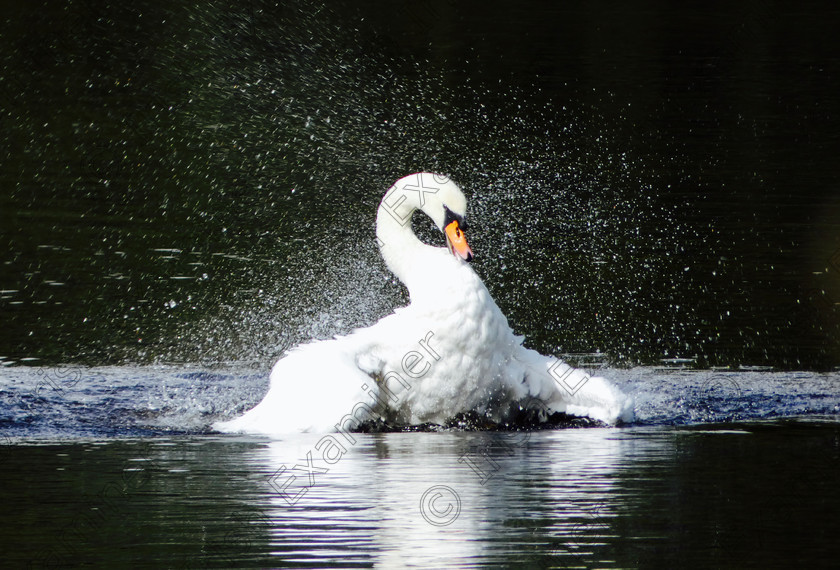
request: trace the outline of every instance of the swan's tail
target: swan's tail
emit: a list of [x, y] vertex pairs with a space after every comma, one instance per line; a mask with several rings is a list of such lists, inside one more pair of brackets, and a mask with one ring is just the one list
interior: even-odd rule
[[560, 412], [572, 415], [586, 417], [613, 425], [620, 422], [631, 423], [634, 418], [634, 400], [607, 379], [590, 375], [586, 371], [572, 367], [560, 359], [545, 357], [533, 350], [523, 349], [523, 363], [527, 370], [527, 382], [530, 396], [547, 406], [551, 412]]

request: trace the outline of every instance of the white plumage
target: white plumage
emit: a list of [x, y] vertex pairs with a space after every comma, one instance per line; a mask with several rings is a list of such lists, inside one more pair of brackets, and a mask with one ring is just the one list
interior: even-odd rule
[[[522, 337], [515, 335], [479, 277], [465, 261], [473, 257], [463, 234], [466, 198], [454, 182], [432, 173], [417, 173], [401, 179], [384, 196], [377, 215], [377, 238], [387, 266], [407, 286], [412, 302], [371, 326], [341, 337], [298, 346], [277, 362], [272, 371], [269, 391], [261, 403], [240, 417], [214, 426], [221, 431], [274, 434], [303, 431], [321, 432], [350, 430], [365, 420], [379, 417], [401, 424], [442, 423], [459, 413], [474, 411], [500, 422], [512, 406], [539, 407], [550, 412], [563, 412], [611, 423], [633, 420], [633, 402], [605, 379], [594, 377], [522, 346]], [[417, 208], [427, 214], [447, 237], [448, 248], [428, 246], [417, 239], [411, 228], [411, 216]]]

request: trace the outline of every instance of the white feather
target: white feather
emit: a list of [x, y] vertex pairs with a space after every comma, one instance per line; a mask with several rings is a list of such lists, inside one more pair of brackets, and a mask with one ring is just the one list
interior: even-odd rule
[[270, 388], [262, 402], [239, 418], [214, 426], [221, 431], [275, 434], [302, 431], [322, 432], [353, 429], [366, 419], [380, 418], [403, 424], [442, 423], [459, 413], [472, 411], [486, 414], [492, 421], [501, 421], [513, 405], [588, 417], [608, 423], [633, 420], [633, 402], [612, 384], [522, 346], [522, 337], [515, 335], [479, 277], [466, 262], [446, 249], [420, 243], [411, 230], [410, 218], [415, 209], [423, 210], [443, 230], [446, 208], [462, 218], [466, 213], [466, 200], [456, 184], [431, 173], [418, 173], [399, 180], [384, 197], [377, 218], [377, 235], [386, 264], [407, 286], [412, 302], [369, 327], [332, 340], [318, 341], [297, 347], [276, 363], [271, 373]]

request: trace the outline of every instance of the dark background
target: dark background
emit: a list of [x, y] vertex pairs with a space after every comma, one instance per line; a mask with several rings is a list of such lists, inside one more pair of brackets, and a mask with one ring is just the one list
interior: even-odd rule
[[[721, 3], [613, 2], [534, 3], [429, 1], [416, 3], [212, 2], [189, 7], [170, 2], [4, 2], [0, 34], [0, 363], [111, 363], [251, 361], [266, 367], [290, 344], [370, 324], [408, 299], [380, 260], [372, 239], [376, 204], [393, 180], [420, 169], [451, 174], [469, 196], [475, 266], [515, 330], [543, 353], [600, 353], [612, 364], [656, 364], [672, 358], [707, 365], [826, 369], [840, 366], [840, 193], [835, 182], [840, 110], [838, 11], [768, 2]], [[418, 219], [418, 230], [428, 241], [442, 240]]]

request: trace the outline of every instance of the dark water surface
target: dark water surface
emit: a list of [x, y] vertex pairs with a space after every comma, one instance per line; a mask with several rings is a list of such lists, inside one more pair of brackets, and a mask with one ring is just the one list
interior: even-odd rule
[[479, 272], [516, 330], [541, 352], [603, 352], [612, 362], [654, 364], [665, 358], [689, 358], [703, 365], [767, 365], [795, 369], [829, 369], [840, 365], [840, 194], [836, 182], [840, 104], [838, 12], [754, 2], [686, 7], [664, 2], [519, 4], [434, 1], [409, 7], [403, 2], [346, 3], [284, 2], [205, 3], [191, 7], [164, 2], [113, 3], [81, 0], [63, 3], [11, 2], [0, 20], [0, 312], [0, 359], [82, 364], [249, 360], [268, 366], [287, 345], [369, 324], [406, 299], [387, 273], [372, 240], [376, 205], [390, 183], [409, 172], [434, 169], [452, 176], [470, 196], [471, 239]]
[[66, 567], [72, 565], [178, 567], [464, 567], [509, 566], [576, 568], [700, 567], [748, 568], [833, 567], [840, 552], [836, 539], [840, 501], [840, 398], [837, 374], [786, 372], [638, 368], [600, 371], [637, 399], [637, 420], [632, 426], [522, 431], [357, 434], [297, 435], [274, 439], [212, 434], [211, 422], [239, 413], [261, 400], [267, 386], [266, 373], [239, 367], [114, 366], [95, 368], [8, 367], [0, 378], [0, 500], [7, 514], [0, 523], [0, 547], [5, 565]]
[[18, 446], [3, 458], [3, 468], [25, 476], [4, 479], [0, 494], [6, 514], [0, 526], [4, 566], [92, 564], [107, 567], [421, 567], [426, 568], [499, 566], [577, 568], [755, 568], [834, 567], [840, 550], [837, 541], [840, 489], [835, 482], [840, 459], [840, 432], [836, 421], [787, 420], [687, 428], [575, 429], [527, 433], [425, 433], [355, 434], [355, 442], [332, 466], [316, 460], [311, 481], [305, 458], [318, 442], [318, 436], [294, 436], [280, 441], [190, 436]]
[[[3, 567], [95, 565], [105, 567], [481, 567], [831, 567], [838, 561], [840, 436], [840, 190], [837, 185], [840, 123], [840, 9], [754, 1], [687, 6], [659, 1], [619, 3], [353, 2], [117, 2], [74, 0], [63, 2], [6, 2], [0, 14], [0, 399], [0, 555]], [[408, 298], [388, 273], [373, 242], [376, 205], [393, 180], [420, 169], [449, 174], [468, 194], [474, 267], [528, 346], [593, 368], [636, 396], [638, 421], [629, 427], [541, 431], [357, 434], [340, 459], [308, 461], [315, 435], [273, 440], [218, 436], [208, 426], [251, 407], [264, 395], [269, 367], [289, 346], [371, 324]], [[417, 219], [417, 232], [429, 243], [442, 238]]]

